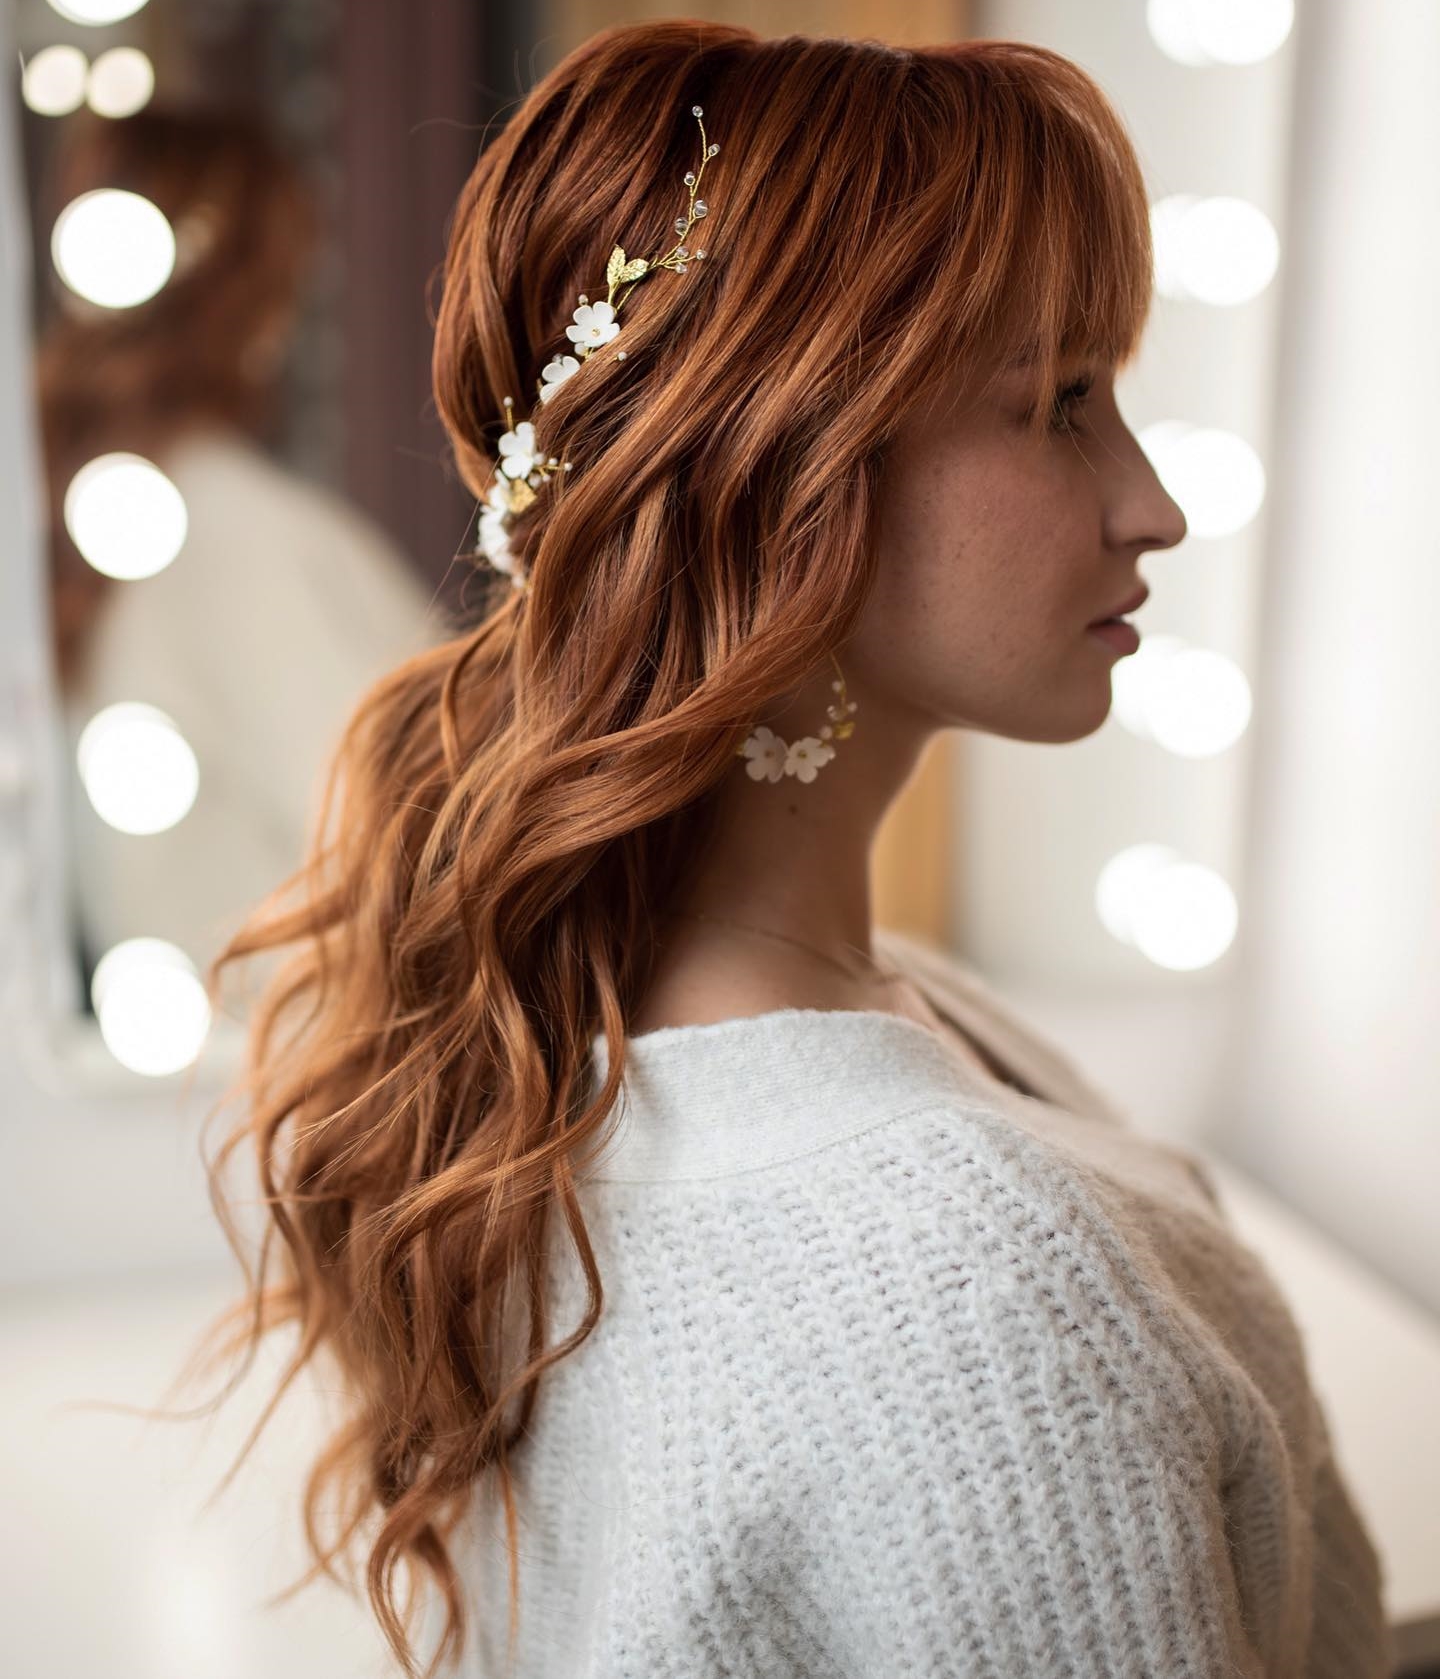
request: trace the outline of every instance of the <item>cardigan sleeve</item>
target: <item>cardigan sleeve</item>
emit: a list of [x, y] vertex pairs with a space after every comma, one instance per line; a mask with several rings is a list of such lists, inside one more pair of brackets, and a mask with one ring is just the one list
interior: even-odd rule
[[1328, 1418], [1317, 1400], [1314, 1410], [1320, 1445], [1315, 1471], [1316, 1577], [1324, 1583], [1315, 1596], [1314, 1617], [1304, 1671], [1305, 1679], [1388, 1679], [1400, 1669], [1400, 1655], [1385, 1610], [1385, 1580], [1381, 1558], [1361, 1516], [1335, 1454]]
[[1149, 1281], [1113, 1228], [1072, 1208], [1064, 1229], [1058, 1216], [1023, 1232], [991, 1237], [987, 1250], [958, 1262], [937, 1303], [920, 1302], [900, 1373], [907, 1400], [885, 1424], [886, 1451], [860, 1457], [865, 1483], [852, 1489], [860, 1518], [847, 1523], [841, 1575], [852, 1591], [834, 1591], [824, 1617], [834, 1646], [866, 1659], [846, 1672], [905, 1671], [949, 1678], [1041, 1673], [1057, 1679], [1260, 1679], [1294, 1670], [1309, 1605], [1245, 1603], [1227, 1529], [1225, 1415], [1224, 1364], [1205, 1354], [1202, 1328], [1183, 1303]]

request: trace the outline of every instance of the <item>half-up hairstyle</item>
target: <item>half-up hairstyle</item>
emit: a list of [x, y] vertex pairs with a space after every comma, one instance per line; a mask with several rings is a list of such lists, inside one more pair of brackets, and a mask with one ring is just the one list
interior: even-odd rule
[[[514, 539], [532, 583], [521, 593], [500, 575], [475, 625], [375, 682], [357, 707], [332, 765], [306, 865], [254, 912], [209, 970], [293, 944], [251, 1019], [242, 1118], [209, 1165], [216, 1209], [243, 1264], [244, 1250], [219, 1182], [231, 1154], [251, 1144], [263, 1190], [263, 1242], [246, 1294], [209, 1332], [235, 1327], [216, 1357], [254, 1350], [270, 1329], [294, 1325], [294, 1355], [226, 1483], [294, 1377], [314, 1361], [347, 1409], [308, 1478], [303, 1511], [316, 1564], [292, 1592], [356, 1548], [384, 1635], [413, 1674], [411, 1609], [427, 1585], [444, 1599], [444, 1658], [464, 1646], [468, 1614], [519, 1621], [513, 1472], [547, 1371], [595, 1329], [605, 1296], [574, 1188], [606, 1143], [625, 1064], [625, 1032], [654, 965], [653, 917], [703, 868], [716, 795], [754, 718], [844, 646], [872, 581], [877, 488], [895, 427], [943, 370], [962, 364], [982, 380], [1017, 355], [1029, 355], [1038, 433], [1064, 357], [1086, 353], [1123, 366], [1137, 348], [1152, 292], [1150, 224], [1142, 173], [1116, 113], [1086, 73], [1043, 47], [985, 39], [910, 51], [870, 40], [760, 37], [746, 29], [687, 19], [615, 27], [588, 39], [527, 95], [483, 150], [460, 196], [449, 237], [434, 345], [433, 388], [462, 479], [478, 498], [489, 490], [507, 394], [533, 419], [542, 452], [573, 461], [516, 520]], [[695, 153], [695, 103], [720, 150], [705, 172], [704, 263], [649, 277], [624, 305], [624, 360], [592, 355], [544, 407], [530, 399], [582, 292], [602, 296], [608, 253], [663, 251]], [[474, 1498], [502, 1501], [511, 1556], [509, 1602], [466, 1603], [448, 1541]], [[544, 1253], [554, 1240], [571, 1243], [587, 1280], [587, 1312], [574, 1334], [550, 1345]], [[603, 1029], [612, 1049], [603, 1087], [593, 1086], [592, 1040]], [[320, 1508], [339, 1511], [337, 1532], [321, 1537]]]

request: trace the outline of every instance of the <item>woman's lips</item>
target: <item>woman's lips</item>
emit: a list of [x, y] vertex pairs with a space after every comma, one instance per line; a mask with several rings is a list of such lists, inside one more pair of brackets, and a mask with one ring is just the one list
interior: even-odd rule
[[1102, 617], [1092, 621], [1092, 625], [1115, 621], [1139, 609], [1149, 597], [1149, 588], [1142, 583], [1125, 599], [1115, 605]]
[[1121, 618], [1111, 618], [1089, 626], [1086, 633], [1095, 637], [1121, 653], [1135, 653], [1140, 646], [1141, 638], [1135, 626]]

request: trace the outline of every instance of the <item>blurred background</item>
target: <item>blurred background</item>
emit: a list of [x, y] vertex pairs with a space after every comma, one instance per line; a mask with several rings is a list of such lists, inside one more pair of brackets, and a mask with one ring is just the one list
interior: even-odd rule
[[205, 1195], [198, 1125], [236, 1070], [245, 998], [211, 1018], [199, 974], [243, 914], [299, 866], [324, 767], [356, 698], [373, 677], [484, 613], [489, 574], [468, 563], [476, 508], [448, 468], [428, 385], [431, 326], [451, 206], [486, 136], [558, 59], [599, 27], [649, 16], [718, 17], [757, 29], [924, 43], [978, 36], [1036, 40], [1082, 63], [1117, 103], [1137, 144], [1152, 198], [1157, 293], [1144, 351], [1118, 382], [1120, 406], [1188, 520], [1180, 548], [1147, 557], [1142, 651], [1115, 666], [1112, 716], [1096, 735], [1060, 748], [970, 734], [938, 740], [880, 836], [876, 916], [959, 951], [1152, 1134], [1205, 1156], [1237, 1225], [1275, 1273], [1300, 1322], [1343, 1466], [1378, 1541], [1405, 1674], [1440, 1673], [1440, 668], [1440, 540], [1427, 489], [1440, 434], [1435, 274], [1440, 267], [1440, 5], [1415, 0], [921, 0], [900, 12], [867, 0], [664, 7], [486, 0], [16, 0], [0, 18], [8, 65], [0, 101], [0, 676], [0, 1083], [7, 1168], [0, 1180], [0, 1497], [8, 1679], [360, 1676], [392, 1671], [366, 1607], [327, 1582], [276, 1608], [261, 1601], [299, 1573], [298, 1478], [322, 1432], [326, 1394], [303, 1388], [217, 1507], [199, 1510], [271, 1387], [283, 1348], [201, 1429], [72, 1409], [83, 1398], [154, 1405], [193, 1338], [240, 1282]]

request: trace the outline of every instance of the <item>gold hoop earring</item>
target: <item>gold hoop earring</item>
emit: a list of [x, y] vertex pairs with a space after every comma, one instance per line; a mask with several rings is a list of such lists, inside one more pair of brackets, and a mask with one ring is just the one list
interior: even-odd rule
[[813, 782], [819, 770], [835, 756], [834, 741], [848, 739], [855, 727], [852, 716], [858, 705], [847, 698], [843, 672], [833, 652], [829, 656], [839, 676], [830, 685], [839, 698], [827, 707], [828, 722], [815, 735], [808, 735], [788, 744], [765, 725], [756, 725], [737, 749], [736, 756], [746, 758], [746, 773], [755, 781], [766, 780], [775, 783], [790, 775], [806, 783]]

